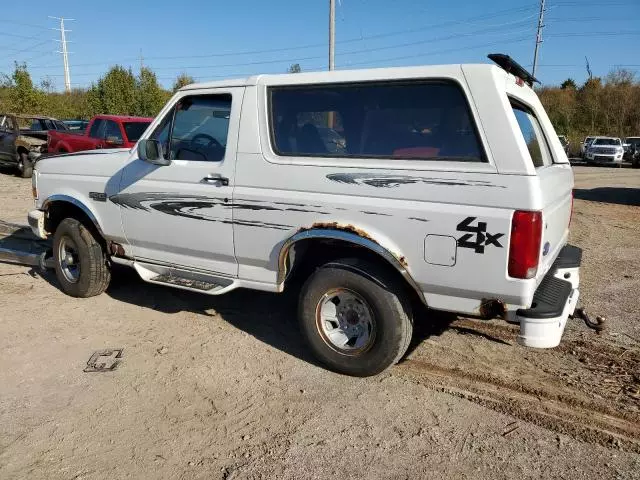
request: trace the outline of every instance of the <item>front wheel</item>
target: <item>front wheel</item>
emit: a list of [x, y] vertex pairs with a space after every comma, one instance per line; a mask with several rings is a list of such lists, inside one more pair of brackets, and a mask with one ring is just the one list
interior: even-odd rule
[[53, 244], [53, 252], [56, 276], [61, 285], [61, 289], [70, 296], [84, 298], [98, 295], [105, 291], [110, 281], [110, 270], [107, 262], [107, 258], [101, 245], [92, 232], [79, 221], [73, 218], [66, 218], [59, 225], [54, 235]]
[[361, 377], [376, 375], [397, 362], [405, 354], [411, 339], [413, 327], [410, 303], [401, 285], [390, 275], [376, 264], [355, 259], [345, 259], [325, 264], [309, 277], [302, 290], [299, 305], [299, 318], [302, 332], [315, 356], [324, 364], [336, 372]]
[[18, 168], [19, 173], [22, 178], [29, 178], [32, 176], [33, 168], [33, 163], [28, 157], [28, 153], [19, 153]]

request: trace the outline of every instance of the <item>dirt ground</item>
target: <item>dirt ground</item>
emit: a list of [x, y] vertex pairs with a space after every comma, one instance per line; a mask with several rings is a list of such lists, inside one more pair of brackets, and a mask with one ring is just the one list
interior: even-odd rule
[[[419, 319], [410, 352], [403, 362], [376, 378], [356, 379], [334, 374], [318, 367], [299, 340], [293, 296], [239, 291], [218, 298], [145, 284], [129, 271], [117, 270], [107, 294], [84, 300], [70, 298], [58, 291], [54, 275], [43, 276], [27, 267], [0, 263], [0, 479], [31, 479], [174, 478], [178, 479], [303, 478], [640, 478], [640, 170], [575, 167], [576, 185], [571, 241], [584, 249], [580, 302], [593, 315], [606, 315], [607, 329], [599, 335], [577, 320], [570, 320], [561, 346], [551, 350], [527, 349], [516, 345], [517, 326], [428, 313]], [[0, 220], [23, 223], [31, 202], [29, 181], [0, 173]], [[82, 371], [94, 350], [123, 347], [122, 363], [111, 373], [86, 373]]]

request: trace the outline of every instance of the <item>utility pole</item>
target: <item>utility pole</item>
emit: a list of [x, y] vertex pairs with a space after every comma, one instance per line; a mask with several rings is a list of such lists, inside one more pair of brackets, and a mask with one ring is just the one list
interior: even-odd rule
[[[335, 68], [335, 0], [330, 0], [329, 31], [329, 71], [333, 71]], [[328, 128], [333, 128], [335, 122], [334, 111], [329, 111], [327, 117], [327, 124]]]
[[[63, 57], [64, 72], [65, 90], [68, 94], [71, 90], [71, 84], [68, 57], [67, 43], [66, 36], [66, 32], [71, 32], [71, 30], [65, 30], [64, 26], [65, 18], [49, 16], [49, 18], [61, 21], [60, 22], [60, 29], [54, 28], [53, 30], [61, 31], [61, 38], [60, 42], [63, 50], [56, 53], [61, 53]], [[74, 19], [67, 18], [66, 21], [73, 21]]]
[[330, 71], [335, 69], [335, 0], [330, 0], [330, 7], [329, 30], [329, 69]]
[[536, 42], [535, 46], [533, 64], [533, 68], [532, 75], [535, 77], [537, 67], [539, 46], [542, 42], [542, 28], [544, 27], [543, 23], [543, 19], [545, 10], [545, 0], [541, 0], [540, 6], [540, 10], [537, 29]]

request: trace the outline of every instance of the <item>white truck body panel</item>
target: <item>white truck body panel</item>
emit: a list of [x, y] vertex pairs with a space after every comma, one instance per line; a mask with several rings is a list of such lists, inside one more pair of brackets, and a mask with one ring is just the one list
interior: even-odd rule
[[[258, 76], [236, 81], [189, 85], [176, 94], [141, 138], [149, 138], [176, 103], [187, 97], [224, 92], [233, 96], [225, 156], [219, 163], [175, 160], [168, 166], [158, 166], [139, 160], [138, 150], [84, 154], [42, 160], [37, 166], [38, 208], [45, 208], [48, 200], [62, 195], [75, 200], [89, 210], [107, 239], [122, 244], [126, 258], [227, 280], [227, 285], [277, 291], [283, 288], [282, 248], [295, 234], [311, 229], [355, 235], [382, 248], [408, 275], [429, 307], [477, 315], [484, 299], [497, 299], [510, 310], [531, 305], [533, 294], [567, 240], [573, 179], [568, 159], [543, 108], [533, 90], [499, 68], [485, 64], [399, 68]], [[487, 162], [429, 161], [404, 159], [279, 156], [274, 150], [270, 137], [272, 126], [269, 117], [269, 89], [273, 87], [402, 80], [433, 79], [455, 82], [466, 98]], [[527, 280], [509, 278], [507, 267], [513, 211], [542, 211], [544, 224], [539, 268], [535, 277]], [[510, 104], [510, 98], [528, 107], [539, 119], [554, 163], [535, 168]], [[494, 236], [494, 242], [472, 248], [461, 246], [461, 237], [476, 230]], [[228, 185], [201, 183], [211, 173], [230, 179]], [[106, 201], [91, 199], [90, 192], [105, 193]]]

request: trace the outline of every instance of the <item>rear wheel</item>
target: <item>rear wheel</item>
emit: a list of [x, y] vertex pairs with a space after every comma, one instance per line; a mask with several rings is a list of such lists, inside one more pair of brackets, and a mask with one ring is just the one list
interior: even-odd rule
[[299, 318], [302, 332], [315, 356], [323, 363], [336, 372], [361, 377], [375, 375], [397, 362], [405, 354], [411, 339], [413, 327], [410, 303], [401, 285], [385, 270], [374, 263], [353, 259], [343, 259], [324, 265], [309, 277], [301, 292], [299, 306]]
[[105, 291], [110, 281], [110, 271], [104, 250], [92, 232], [79, 221], [73, 218], [66, 218], [59, 225], [55, 233], [53, 243], [54, 260], [56, 276], [61, 285], [61, 289], [70, 296], [84, 298], [98, 295]]
[[22, 178], [29, 178], [32, 176], [33, 166], [33, 162], [28, 158], [28, 154], [24, 152], [19, 154], [18, 169], [19, 173]]

